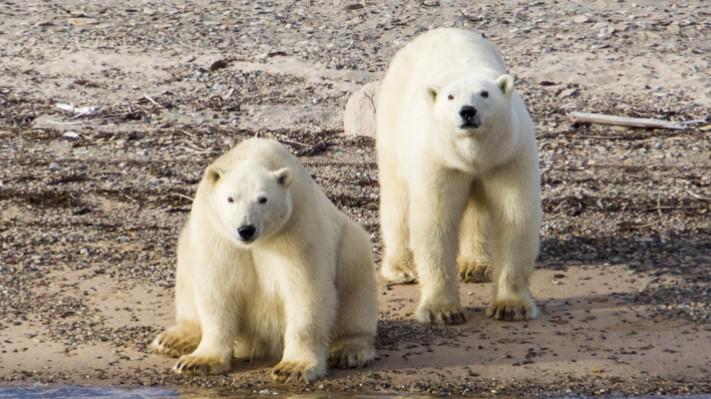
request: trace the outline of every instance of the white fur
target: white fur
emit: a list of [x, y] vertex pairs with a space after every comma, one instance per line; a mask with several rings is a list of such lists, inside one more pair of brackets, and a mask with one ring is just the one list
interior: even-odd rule
[[[539, 229], [542, 215], [537, 150], [534, 127], [524, 103], [513, 87], [513, 78], [507, 75], [503, 61], [492, 44], [478, 33], [454, 29], [437, 29], [419, 36], [396, 54], [381, 85], [377, 107], [377, 145], [381, 192], [381, 219], [385, 248], [382, 274], [394, 283], [419, 279], [423, 295], [416, 316], [419, 320], [446, 324], [463, 322], [458, 292], [457, 267], [463, 276], [469, 276], [490, 268], [494, 283], [493, 302], [486, 313], [498, 319], [536, 318], [539, 313], [530, 296], [528, 283], [539, 247]], [[478, 128], [462, 128], [463, 119], [458, 112], [464, 105], [476, 107]]]
[[[326, 374], [328, 358], [333, 364], [343, 367], [362, 367], [374, 358], [373, 341], [376, 327], [377, 305], [375, 277], [369, 236], [361, 227], [351, 221], [330, 202], [298, 160], [277, 142], [261, 139], [251, 139], [243, 142], [210, 165], [199, 185], [189, 220], [179, 239], [176, 292], [177, 324], [159, 335], [152, 345], [153, 351], [181, 357], [175, 367], [178, 372], [209, 374], [229, 370], [231, 358], [282, 357], [272, 374], [275, 380], [309, 382]], [[236, 230], [247, 223], [256, 226], [256, 240], [245, 243]]]

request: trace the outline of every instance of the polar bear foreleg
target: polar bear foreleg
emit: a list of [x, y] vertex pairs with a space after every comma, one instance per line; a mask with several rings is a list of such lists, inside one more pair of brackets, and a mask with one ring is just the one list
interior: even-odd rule
[[[245, 263], [250, 261], [248, 257], [241, 254], [226, 251], [220, 252], [215, 251], [206, 256], [194, 256], [192, 261], [197, 263], [190, 265], [196, 268], [191, 272], [192, 279], [193, 297], [195, 301], [195, 307], [199, 315], [201, 335], [198, 347], [190, 354], [182, 356], [174, 366], [174, 371], [183, 374], [216, 374], [229, 371], [234, 351], [234, 343], [237, 336], [239, 315], [238, 302], [238, 296], [235, 292], [235, 288], [238, 284], [239, 280], [236, 276], [238, 269], [246, 267]], [[234, 262], [235, 257], [240, 257], [240, 262]]]
[[197, 374], [201, 375], [222, 373], [230, 370], [234, 349], [234, 344], [237, 333], [237, 313], [236, 306], [230, 298], [220, 297], [215, 296], [199, 298], [198, 304], [201, 314], [201, 326], [202, 334], [199, 345], [191, 354], [182, 356], [174, 366], [174, 370], [181, 374]]
[[274, 368], [271, 375], [274, 380], [280, 382], [299, 382], [308, 383], [325, 375], [327, 370], [328, 344], [335, 317], [337, 304], [337, 296], [332, 274], [325, 272], [334, 268], [323, 264], [329, 260], [306, 255], [301, 255], [293, 253], [290, 260], [284, 264], [284, 275], [280, 277], [280, 288], [284, 302], [284, 309], [286, 320], [286, 326], [284, 334], [284, 352], [281, 360]]
[[458, 233], [463, 212], [467, 201], [471, 178], [459, 172], [442, 170], [440, 171], [429, 171], [410, 183], [410, 210], [409, 214], [410, 244], [413, 252], [421, 289], [421, 297], [420, 304], [415, 314], [416, 319], [421, 322], [439, 324], [461, 324], [466, 320], [462, 311], [459, 298], [456, 259], [458, 248]]
[[539, 316], [539, 312], [531, 297], [529, 286], [529, 280], [539, 248], [539, 232], [541, 220], [540, 189], [538, 185], [537, 167], [518, 164], [502, 171], [488, 183], [487, 192], [492, 212], [492, 227], [491, 242], [494, 291], [493, 302], [487, 309], [487, 316], [501, 320], [517, 320], [534, 319]]

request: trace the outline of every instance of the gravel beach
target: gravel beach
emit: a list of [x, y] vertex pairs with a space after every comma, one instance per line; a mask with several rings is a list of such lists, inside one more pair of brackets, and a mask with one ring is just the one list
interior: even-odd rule
[[[33, 383], [150, 386], [226, 389], [232, 392], [336, 392], [500, 396], [607, 395], [711, 393], [711, 120], [711, 12], [706, 1], [664, 2], [641, 0], [575, 2], [377, 1], [78, 1], [14, 1], [0, 4], [0, 385], [24, 385]], [[351, 93], [382, 76], [394, 52], [420, 32], [444, 25], [480, 30], [501, 49], [536, 124], [542, 176], [544, 219], [541, 251], [531, 289], [542, 310], [541, 319], [524, 323], [492, 322], [482, 313], [489, 300], [488, 284], [460, 285], [468, 320], [463, 326], [435, 327], [411, 322], [418, 297], [417, 286], [382, 286], [377, 361], [369, 368], [352, 371], [335, 370], [324, 380], [304, 387], [273, 384], [268, 373], [275, 359], [238, 364], [227, 376], [182, 377], [169, 370], [175, 360], [145, 352], [152, 338], [172, 321], [176, 241], [204, 167], [240, 140], [256, 136], [278, 139], [300, 158], [332, 201], [370, 232], [378, 261], [382, 252], [378, 219], [378, 182], [373, 139], [343, 134], [343, 110]], [[567, 115], [572, 110], [682, 122], [707, 119], [684, 131], [571, 124]]]

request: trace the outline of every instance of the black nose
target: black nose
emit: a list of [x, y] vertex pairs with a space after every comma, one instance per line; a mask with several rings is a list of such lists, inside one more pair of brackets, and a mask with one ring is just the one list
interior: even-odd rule
[[240, 237], [244, 240], [248, 241], [252, 239], [256, 230], [255, 226], [250, 225], [246, 225], [238, 228], [238, 233]]
[[464, 106], [460, 109], [459, 113], [463, 120], [467, 122], [468, 122], [472, 121], [477, 114], [477, 109], [472, 106]]

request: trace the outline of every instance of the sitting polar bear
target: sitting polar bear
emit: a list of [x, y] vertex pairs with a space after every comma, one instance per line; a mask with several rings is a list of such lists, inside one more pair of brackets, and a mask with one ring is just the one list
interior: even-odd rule
[[540, 178], [534, 127], [523, 101], [514, 89], [514, 79], [505, 72], [504, 62], [493, 45], [477, 33], [455, 29], [437, 29], [419, 36], [396, 54], [381, 85], [377, 107], [377, 146], [381, 197], [380, 212], [385, 251], [382, 272], [385, 278], [395, 283], [419, 280], [423, 294], [415, 316], [419, 321], [446, 324], [462, 323], [465, 319], [460, 306], [457, 275], [466, 281], [481, 280], [490, 275], [494, 283], [493, 302], [486, 311], [490, 317], [507, 320], [535, 318], [539, 315], [529, 292], [529, 279], [539, 247], [539, 229], [541, 222]]
[[177, 324], [158, 335], [151, 345], [153, 351], [180, 358], [174, 368], [178, 373], [205, 374], [221, 373], [229, 369], [232, 358], [282, 357], [272, 373], [274, 380], [286, 382], [299, 381], [308, 382], [325, 375], [328, 361], [339, 367], [362, 367], [374, 358], [373, 340], [376, 331], [377, 305], [375, 274], [369, 235], [337, 209], [319, 188], [299, 161], [277, 142], [250, 138], [219, 158], [207, 168], [197, 190], [189, 220], [180, 234], [176, 283]]

